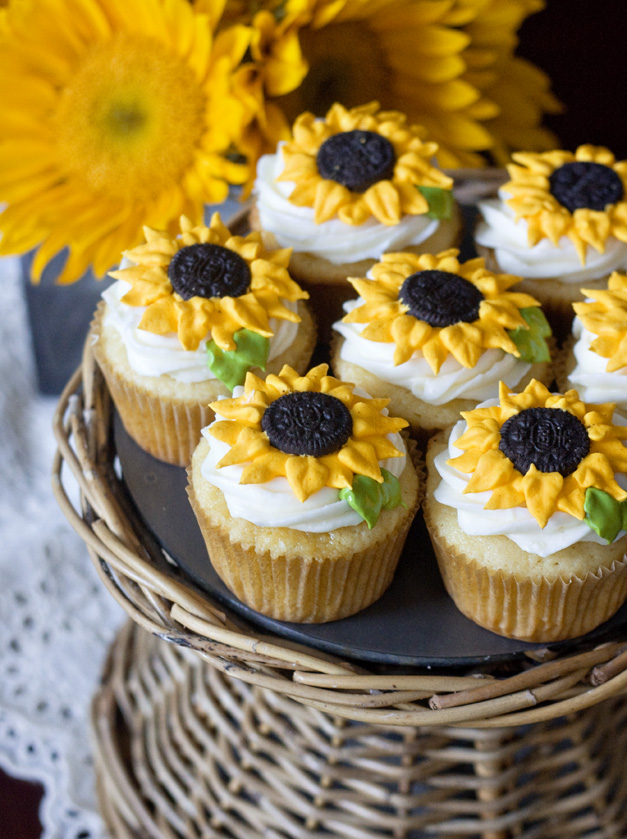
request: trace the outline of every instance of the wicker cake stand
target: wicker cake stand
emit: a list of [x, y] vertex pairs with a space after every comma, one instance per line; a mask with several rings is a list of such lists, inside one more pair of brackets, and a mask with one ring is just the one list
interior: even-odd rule
[[[64, 513], [84, 541], [105, 586], [132, 618], [112, 647], [102, 686], [93, 704], [98, 779], [102, 813], [114, 837], [276, 839], [362, 839], [442, 837], [449, 839], [625, 839], [627, 835], [627, 632], [558, 652], [536, 648], [506, 665], [448, 669], [366, 665], [330, 655], [251, 626], [194, 585], [169, 558], [133, 506], [120, 476], [113, 437], [111, 399], [88, 345], [81, 365], [62, 394], [54, 421], [58, 447], [53, 469], [53, 488]], [[74, 500], [72, 475], [80, 485], [80, 500]]]

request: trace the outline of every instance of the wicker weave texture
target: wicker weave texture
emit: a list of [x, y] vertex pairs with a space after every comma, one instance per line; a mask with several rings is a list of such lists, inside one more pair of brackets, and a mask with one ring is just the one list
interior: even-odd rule
[[627, 834], [627, 775], [623, 770], [627, 743], [627, 700], [617, 698], [587, 711], [532, 726], [487, 731], [473, 728], [392, 728], [334, 718], [277, 693], [251, 686], [220, 673], [192, 652], [160, 641], [129, 622], [112, 649], [105, 681], [93, 704], [99, 794], [103, 813], [115, 839], [140, 836], [152, 839], [207, 839], [211, 837], [289, 839], [422, 839], [428, 837], [491, 839], [623, 839]]
[[[542, 722], [591, 707], [609, 698], [627, 694], [627, 636], [619, 633], [592, 648], [588, 646], [559, 655], [539, 650], [504, 671], [482, 669], [453, 675], [414, 668], [402, 672], [375, 672], [351, 661], [342, 661], [243, 625], [208, 596], [198, 592], [170, 561], [136, 513], [117, 474], [113, 444], [111, 398], [88, 343], [83, 362], [61, 396], [54, 422], [58, 448], [53, 467], [53, 487], [61, 508], [84, 541], [106, 587], [134, 621], [148, 631], [175, 643], [190, 647], [217, 670], [250, 685], [271, 690], [323, 712], [366, 724], [393, 726], [428, 726], [469, 725], [486, 728]], [[456, 178], [466, 202], [490, 192], [503, 176], [497, 171]], [[76, 500], [73, 479], [80, 485], [80, 501]], [[230, 226], [237, 232], [241, 219]]]

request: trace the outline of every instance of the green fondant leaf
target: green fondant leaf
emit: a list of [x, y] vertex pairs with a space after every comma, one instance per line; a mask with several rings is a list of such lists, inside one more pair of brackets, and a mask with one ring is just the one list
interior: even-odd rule
[[542, 310], [538, 307], [528, 307], [520, 310], [521, 315], [528, 325], [528, 330], [521, 326], [507, 332], [516, 345], [520, 353], [520, 359], [528, 363], [547, 362], [551, 359], [549, 347], [546, 339], [552, 335], [551, 329]]
[[610, 543], [614, 541], [620, 530], [624, 529], [625, 505], [615, 499], [606, 492], [594, 487], [589, 487], [586, 491], [584, 501], [585, 521], [600, 537], [606, 539]]
[[346, 488], [339, 491], [339, 497], [347, 502], [366, 522], [370, 530], [375, 525], [382, 509], [391, 510], [402, 504], [399, 480], [387, 470], [381, 469], [384, 480], [381, 485], [373, 479], [362, 475], [355, 475], [353, 481], [352, 488]]
[[425, 215], [430, 218], [435, 219], [451, 219], [454, 202], [452, 191], [437, 187], [417, 186], [419, 191], [428, 202], [428, 210]]
[[232, 392], [235, 387], [244, 383], [247, 372], [254, 367], [258, 367], [265, 371], [269, 350], [269, 339], [251, 330], [241, 329], [234, 333], [233, 337], [237, 346], [236, 350], [224, 351], [212, 339], [207, 345], [208, 366], [214, 375]]

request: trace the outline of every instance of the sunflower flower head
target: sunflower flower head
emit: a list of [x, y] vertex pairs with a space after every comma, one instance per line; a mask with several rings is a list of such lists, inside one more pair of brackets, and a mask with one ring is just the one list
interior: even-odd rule
[[[465, 368], [474, 368], [485, 349], [496, 348], [528, 361], [546, 360], [547, 349], [543, 339], [551, 333], [535, 298], [523, 293], [507, 290], [521, 278], [507, 274], [496, 274], [486, 269], [483, 257], [462, 263], [458, 261], [459, 250], [449, 249], [436, 255], [404, 253], [386, 254], [370, 271], [371, 279], [348, 279], [365, 303], [351, 310], [342, 320], [346, 322], [367, 324], [360, 334], [368, 340], [395, 344], [394, 365], [408, 361], [416, 351], [422, 353], [436, 375], [450, 353]], [[521, 338], [532, 329], [538, 330], [540, 355], [529, 357], [521, 351]]]
[[567, 237], [575, 247], [583, 265], [586, 260], [586, 251], [589, 246], [603, 254], [607, 242], [611, 236], [627, 243], [627, 161], [616, 161], [614, 155], [607, 148], [583, 145], [574, 152], [558, 150], [541, 153], [517, 152], [512, 155], [514, 162], [507, 167], [511, 179], [501, 188], [510, 196], [505, 200], [515, 213], [517, 220], [524, 219], [528, 227], [528, 241], [530, 248], [546, 237], [557, 247], [561, 237]]
[[250, 30], [239, 25], [215, 35], [220, 14], [198, 14], [186, 0], [135, 0], [132, 4], [114, 0], [40, 0], [20, 5], [20, 14], [9, 14], [0, 67], [0, 86], [3, 91], [3, 141], [0, 151], [0, 198], [6, 205], [0, 216], [0, 254], [20, 253], [39, 247], [33, 265], [33, 279], [37, 281], [45, 264], [66, 246], [70, 252], [59, 282], [73, 282], [91, 265], [100, 277], [117, 262], [121, 251], [140, 242], [142, 226], [175, 231], [181, 213], [200, 222], [205, 204], [225, 200], [230, 185], [244, 182], [249, 169], [231, 157], [249, 117], [246, 98], [240, 89], [235, 72], [250, 43]]
[[608, 360], [606, 371], [614, 372], [627, 366], [627, 275], [614, 271], [609, 279], [607, 290], [581, 289], [582, 293], [592, 301], [574, 303], [573, 308], [586, 329], [598, 336], [590, 344], [590, 349]]
[[384, 409], [388, 400], [356, 395], [353, 384], [343, 382], [329, 375], [327, 364], [320, 364], [302, 377], [286, 364], [278, 375], [268, 375], [265, 381], [248, 372], [243, 395], [213, 403], [210, 407], [223, 418], [210, 426], [210, 435], [230, 446], [228, 453], [219, 461], [218, 468], [240, 463], [244, 465], [240, 482], [244, 484], [263, 484], [277, 477], [286, 477], [293, 492], [301, 502], [324, 487], [336, 488], [346, 495], [352, 490], [356, 477], [366, 478], [372, 486], [389, 484], [389, 473], [380, 467], [380, 461], [403, 455], [388, 437], [409, 425], [405, 420], [388, 416]]
[[237, 350], [235, 335], [241, 330], [247, 330], [265, 337], [273, 336], [270, 317], [300, 322], [299, 316], [284, 305], [284, 301], [295, 301], [309, 297], [290, 277], [287, 270], [290, 249], [267, 250], [260, 233], [254, 232], [244, 237], [234, 236], [222, 222], [218, 213], [214, 213], [209, 226], [195, 225], [183, 215], [180, 220], [180, 234], [173, 236], [166, 232], [144, 228], [145, 243], [125, 252], [124, 256], [134, 265], [110, 273], [111, 277], [129, 282], [132, 286], [121, 300], [128, 305], [146, 307], [138, 327], [157, 334], [177, 333], [184, 350], [195, 350], [207, 334], [224, 352]]
[[614, 511], [616, 528], [609, 541], [623, 528], [624, 504], [627, 494], [616, 480], [615, 474], [627, 472], [627, 447], [621, 442], [627, 438], [627, 427], [613, 424], [614, 404], [585, 404], [574, 389], [562, 394], [553, 394], [539, 381], [533, 380], [521, 393], [513, 393], [501, 382], [498, 405], [461, 413], [468, 428], [454, 444], [464, 453], [447, 461], [452, 467], [471, 476], [464, 492], [490, 492], [485, 509], [505, 509], [519, 506], [526, 507], [543, 529], [554, 512], [561, 511], [586, 522], [608, 539], [605, 517], [608, 508]]

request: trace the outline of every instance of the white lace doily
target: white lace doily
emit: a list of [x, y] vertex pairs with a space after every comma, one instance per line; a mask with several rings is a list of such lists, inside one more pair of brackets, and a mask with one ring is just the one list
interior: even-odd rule
[[97, 809], [90, 749], [89, 716], [91, 698], [97, 686], [106, 650], [125, 615], [100, 582], [83, 543], [68, 524], [52, 494], [50, 474], [55, 445], [51, 427], [56, 398], [37, 395], [27, 322], [17, 258], [0, 260], [0, 284], [3, 294], [0, 310], [0, 619], [0, 767], [15, 776], [43, 783], [45, 790], [40, 812], [44, 839], [98, 839], [107, 835]]

